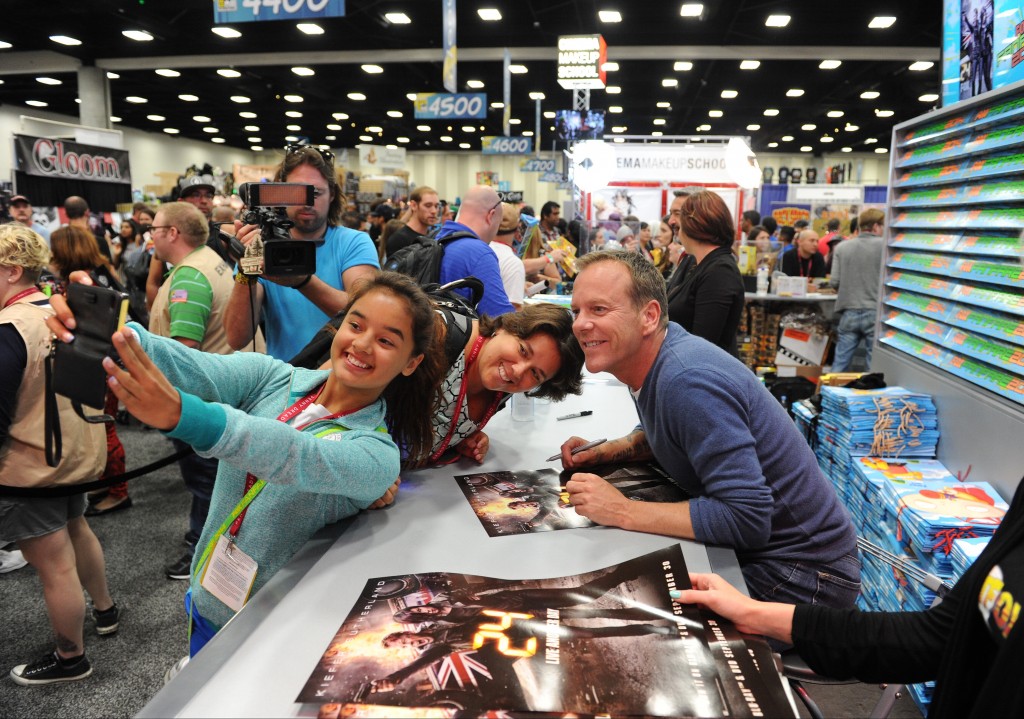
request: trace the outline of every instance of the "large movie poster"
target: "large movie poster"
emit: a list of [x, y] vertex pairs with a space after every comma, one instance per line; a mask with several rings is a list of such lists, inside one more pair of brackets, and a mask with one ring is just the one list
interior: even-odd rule
[[425, 707], [432, 716], [494, 716], [493, 712], [570, 712], [584, 714], [671, 716], [792, 716], [776, 671], [726, 621], [705, 618], [697, 607], [673, 605], [668, 591], [690, 586], [681, 547], [676, 545], [594, 572], [545, 580], [508, 580], [441, 572], [369, 579], [359, 600], [327, 648], [296, 701], [320, 706], [331, 716], [409, 716], [408, 707]]
[[961, 0], [960, 37], [960, 99], [970, 98], [992, 89], [993, 71], [993, 49], [994, 13], [993, 0]]

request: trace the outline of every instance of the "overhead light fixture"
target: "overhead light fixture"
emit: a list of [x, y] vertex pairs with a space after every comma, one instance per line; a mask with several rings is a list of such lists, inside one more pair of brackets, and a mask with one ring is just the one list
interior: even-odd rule
[[832, 143], [835, 139], [830, 136], [825, 135], [827, 136], [822, 136], [819, 141], [823, 143]]
[[146, 98], [139, 96], [127, 96], [125, 99], [127, 102], [135, 104], [144, 104], [148, 102]]
[[47, 77], [37, 77], [36, 80], [38, 82], [45, 85], [55, 86], [63, 84], [61, 80], [55, 78]]
[[325, 32], [323, 28], [315, 23], [297, 23], [296, 28], [300, 31], [308, 35], [321, 35]]
[[847, 123], [845, 127], [844, 128], [845, 131], [850, 132], [854, 132], [860, 130], [859, 126], [848, 123]]
[[603, 22], [610, 23], [618, 23], [622, 21], [622, 17], [619, 11], [602, 10], [598, 12], [599, 19]]
[[362, 101], [366, 100], [366, 95], [362, 93], [358, 92], [351, 92], [347, 94], [348, 98], [355, 101]]
[[[649, 134], [651, 134], [651, 136], [659, 137], [663, 136], [663, 132], [661, 131], [653, 131]], [[710, 125], [709, 128], [710, 130]]]
[[285, 129], [291, 132], [298, 132], [302, 130], [301, 126], [296, 124], [288, 124]]
[[417, 125], [417, 130], [424, 132], [428, 132], [432, 130], [431, 126], [427, 125]]
[[521, 135], [527, 137], [532, 137], [534, 136], [534, 132], [530, 130], [526, 130], [522, 131]]
[[180, 133], [180, 130], [176, 128], [171, 127], [162, 128], [164, 133], [175, 135]]
[[301, 111], [293, 110], [289, 110], [284, 113], [287, 117], [294, 118], [299, 118], [303, 117], [303, 113]]
[[334, 135], [326, 135], [325, 138], [326, 140], [333, 141], [337, 139], [338, 138]]
[[[618, 143], [620, 144], [625, 142], [625, 139], [622, 137], [614, 137], [613, 140], [614, 143]], [[523, 133], [524, 135], [527, 133]]]
[[471, 133], [476, 131], [476, 127], [471, 125], [465, 125], [460, 128], [465, 132]]
[[227, 39], [233, 39], [241, 37], [241, 32], [233, 28], [229, 27], [218, 26], [211, 28], [211, 31], [221, 37]]
[[410, 142], [410, 138], [402, 136], [403, 137], [397, 137], [396, 140], [399, 143], [408, 143]]
[[875, 153], [880, 154], [884, 154], [888, 152], [888, 148], [884, 147], [879, 147], [874, 150]]
[[794, 98], [803, 96], [806, 92], [802, 89], [796, 88], [792, 88], [787, 90], [786, 95], [788, 97], [792, 97]]
[[754, 131], [758, 131], [761, 129], [761, 125], [757, 124], [750, 124], [746, 126], [746, 130], [754, 132]]
[[677, 87], [679, 83], [678, 84], [678, 79], [674, 78], [663, 78], [660, 84], [664, 87]]
[[80, 40], [69, 36], [61, 35], [52, 35], [48, 37], [53, 42], [67, 46], [77, 46], [82, 44]]
[[307, 77], [315, 75], [315, 71], [311, 68], [302, 66], [291, 67], [291, 71], [298, 76]]
[[932, 93], [922, 94], [918, 99], [922, 102], [933, 102], [939, 99], [939, 95]]
[[773, 149], [778, 147], [778, 142], [771, 142], [766, 146], [769, 148], [773, 148]]
[[453, 140], [452, 136], [444, 135], [439, 138], [441, 142], [452, 142]]
[[786, 135], [779, 138], [784, 142], [790, 142], [794, 140], [794, 136], [790, 135]]
[[779, 113], [779, 109], [770, 108], [763, 111], [763, 115], [771, 117], [777, 116]]
[[196, 102], [200, 99], [198, 96], [191, 94], [179, 94], [178, 97], [181, 100], [187, 102]]
[[232, 79], [240, 77], [242, 75], [239, 71], [229, 68], [221, 68], [216, 71], [218, 75], [227, 78]]
[[258, 132], [260, 131], [260, 127], [256, 125], [245, 125], [243, 129], [248, 132]]
[[156, 122], [164, 122], [166, 119], [166, 117], [161, 115], [155, 114], [150, 114], [145, 117], [149, 120]]
[[477, 10], [478, 15], [482, 20], [492, 22], [501, 20], [502, 18], [501, 12], [495, 8], [481, 8]]
[[872, 29], [883, 29], [891, 27], [896, 21], [896, 17], [890, 16], [875, 16], [869, 23], [868, 27]]
[[221, 144], [225, 143], [225, 139], [221, 137], [214, 137], [209, 139], [211, 140], [210, 141], [217, 144]]
[[656, 107], [666, 109], [670, 109], [671, 107], [671, 103], [666, 101], [656, 102]]
[[346, 113], [342, 112], [335, 112], [337, 113], [332, 113], [332, 117], [336, 120], [341, 121], [348, 120], [350, 116]]
[[841, 152], [847, 153], [852, 152], [852, 148], [850, 147], [843, 147], [842, 149], [841, 147]]
[[868, 138], [864, 140], [864, 144], [873, 144], [878, 142], [878, 138]]
[[740, 62], [740, 70], [753, 70], [758, 69], [761, 63], [757, 60], [745, 60]]
[[35, 107], [47, 107], [49, 104], [43, 101], [33, 100], [26, 100], [25, 103], [30, 106]]
[[[545, 111], [542, 116], [546, 119], [553, 119], [556, 117], [556, 113], [553, 111]], [[615, 111], [610, 108], [610, 113]], [[622, 108], [619, 108], [620, 113]]]
[[621, 94], [621, 86], [606, 86], [605, 90], [607, 94]]
[[868, 100], [877, 99], [881, 94], [877, 91], [865, 91], [860, 94], [860, 98]]
[[297, 136], [291, 135], [286, 135], [284, 139], [285, 139], [286, 142], [298, 142], [299, 138]]
[[894, 115], [894, 111], [890, 110], [876, 110], [875, 113], [877, 117], [883, 118], [890, 117]]
[[612, 132], [615, 133], [623, 133], [627, 131], [627, 126], [613, 126], [612, 128]]
[[126, 30], [122, 31], [122, 35], [134, 41], [145, 42], [151, 41], [154, 39], [152, 35], [146, 31], [136, 30]]
[[372, 133], [378, 133], [378, 134], [383, 132], [383, 128], [379, 126], [367, 126], [365, 131]]
[[197, 122], [202, 123], [206, 123], [211, 122], [211, 118], [207, 116], [203, 115], [195, 115], [192, 119]]
[[480, 89], [485, 87], [484, 81], [476, 80], [468, 80], [466, 84], [468, 88], [473, 89]]
[[810, 152], [813, 150], [812, 146], [806, 145], [804, 145], [799, 148], [801, 152]]
[[827, 116], [831, 118], [838, 118], [844, 116], [844, 111], [838, 110], [832, 110], [827, 112]]
[[399, 118], [403, 117], [403, 112], [396, 110], [388, 110], [386, 114], [390, 117], [395, 118]]
[[653, 124], [658, 126], [662, 126], [666, 124], [666, 120], [663, 118], [654, 118], [653, 120]]
[[304, 101], [303, 96], [295, 94], [287, 94], [283, 96], [284, 100], [291, 103], [300, 103]]
[[215, 127], [209, 126], [203, 128], [203, 131], [209, 134], [215, 134], [219, 133], [219, 129]]
[[493, 109], [500, 109], [504, 108], [504, 103], [500, 101], [494, 101], [490, 103], [490, 107]]
[[806, 123], [801, 126], [801, 130], [808, 131], [812, 131], [816, 129], [816, 124], [810, 123]]
[[917, 71], [915, 72], [925, 71], [930, 69], [934, 66], [934, 62], [928, 61], [918, 61], [911, 64], [908, 69], [911, 71]]
[[604, 63], [601, 69], [607, 72], [614, 72], [619, 71], [620, 68], [618, 63], [609, 61]]
[[723, 111], [719, 110], [713, 110], [708, 110], [708, 116], [714, 118], [720, 118], [724, 115]]
[[257, 118], [257, 113], [250, 111], [240, 111], [239, 116], [245, 119], [253, 119]]
[[786, 27], [790, 22], [792, 16], [779, 14], [780, 15], [769, 15], [764, 24], [768, 27]]
[[738, 91], [734, 90], [728, 89], [721, 91], [721, 98], [726, 99], [733, 99], [738, 97]]
[[108, 71], [106, 74], [107, 79], [113, 80], [120, 79], [120, 75], [117, 73]]
[[373, 140], [372, 136], [366, 135], [361, 135], [360, 134], [359, 139], [364, 142], [372, 142]]
[[407, 93], [406, 96], [407, 100], [415, 102], [417, 98], [417, 94], [415, 93]]
[[380, 74], [384, 72], [383, 68], [381, 66], [374, 64], [361, 64], [361, 69], [365, 72], [369, 74]]
[[711, 125], [709, 124], [703, 124], [697, 127], [698, 131], [710, 131], [711, 129]]
[[342, 131], [342, 126], [338, 124], [332, 123], [326, 125], [326, 129], [333, 131]]
[[408, 15], [403, 12], [390, 12], [384, 14], [384, 18], [391, 24], [411, 24], [411, 20]]
[[10, 43], [5, 41], [0, 40], [0, 50], [5, 49], [9, 49], [13, 47], [14, 46]]
[[164, 68], [162, 69], [156, 69], [155, 73], [163, 77], [172, 78], [180, 77], [181, 73], [178, 71], [171, 69]]
[[509, 72], [512, 74], [524, 74], [528, 72], [528, 68], [524, 65], [520, 64], [510, 64], [509, 67]]
[[691, 71], [693, 67], [693, 63], [689, 61], [676, 61], [673, 66], [673, 70], [677, 72], [684, 72]]
[[472, 144], [463, 142], [459, 144], [460, 149], [471, 149], [471, 145]]
[[702, 15], [704, 7], [702, 3], [682, 3], [680, 10], [680, 16], [685, 17], [696, 17], [698, 18]]
[[247, 96], [238, 95], [234, 95], [230, 97], [230, 101], [240, 104], [245, 104], [251, 102], [251, 98]]
[[819, 68], [825, 70], [830, 70], [839, 68], [842, 64], [842, 62], [838, 60], [824, 60], [819, 64]]
[[542, 100], [546, 99], [545, 93], [537, 91], [529, 93], [529, 99], [537, 101], [538, 100]]
[[[623, 112], [623, 108], [620, 106], [609, 106], [608, 112], [612, 114], [619, 114]], [[550, 113], [552, 118], [555, 116], [554, 113]], [[549, 113], [545, 113], [545, 117], [547, 117]]]
[[522, 123], [522, 120], [518, 118], [512, 118], [508, 121], [510, 125], [518, 125]]

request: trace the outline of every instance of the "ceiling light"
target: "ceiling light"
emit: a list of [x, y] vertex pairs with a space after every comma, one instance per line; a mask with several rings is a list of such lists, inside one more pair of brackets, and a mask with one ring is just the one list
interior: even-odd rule
[[411, 24], [411, 18], [403, 12], [390, 12], [384, 14], [384, 18], [391, 24]]
[[779, 115], [779, 109], [765, 109], [762, 115], [772, 117]]
[[618, 62], [606, 62], [602, 65], [601, 69], [607, 72], [614, 72], [619, 71], [620, 68]]
[[848, 132], [854, 132], [860, 129], [859, 126], [848, 123], [847, 124], [844, 129]]
[[292, 135], [288, 135], [284, 138], [286, 142], [298, 142], [299, 140], [300, 139], [296, 136]]
[[693, 63], [689, 61], [676, 61], [673, 66], [673, 70], [677, 72], [684, 72], [692, 70], [693, 66]]
[[303, 112], [294, 110], [289, 110], [284, 113], [287, 117], [294, 118], [299, 118], [303, 117]]
[[316, 73], [312, 68], [300, 66], [291, 67], [291, 71], [296, 75], [305, 77], [312, 76]]
[[365, 72], [369, 74], [379, 74], [383, 73], [383, 69], [381, 66], [374, 64], [361, 64], [361, 69]]
[[850, 147], [843, 147], [842, 149], [841, 147], [841, 152], [847, 153], [852, 152], [852, 148]]
[[225, 139], [220, 137], [212, 137], [214, 138], [210, 138], [210, 141], [214, 143], [220, 144], [225, 143]]
[[666, 120], [663, 118], [657, 118], [653, 119], [653, 124], [658, 126], [662, 126], [666, 124]]
[[[552, 111], [545, 111], [542, 116], [546, 119], [553, 119], [556, 117], [556, 113]], [[610, 108], [610, 113], [616, 111]], [[619, 108], [619, 112], [621, 112], [621, 108]]]
[[615, 133], [622, 133], [627, 131], [627, 126], [615, 126], [613, 127], [612, 128], [612, 132]]
[[308, 35], [321, 35], [325, 32], [322, 27], [314, 23], [298, 23], [295, 28]]
[[671, 108], [671, 103], [666, 101], [656, 102], [656, 107], [660, 108], [669, 109]]
[[814, 149], [810, 146], [806, 145], [799, 148], [801, 152], [810, 152]]
[[791, 135], [781, 136], [781, 141], [785, 142], [789, 142], [794, 140], [794, 137]]
[[481, 8], [477, 10], [477, 12], [480, 18], [485, 21], [501, 21], [502, 16], [499, 10], [494, 8]]
[[47, 85], [55, 86], [63, 84], [62, 81], [55, 78], [47, 77], [37, 77], [36, 81], [42, 84]]
[[245, 119], [254, 119], [258, 116], [256, 113], [249, 111], [239, 111], [239, 116]]
[[145, 117], [149, 120], [156, 122], [164, 122], [166, 119], [166, 117], [161, 115], [155, 114], [150, 114]]
[[241, 37], [241, 32], [231, 27], [211, 27], [212, 32], [226, 39], [233, 39]]
[[174, 135], [175, 134], [179, 134], [180, 130], [176, 128], [168, 127], [167, 128], [163, 128], [163, 132]]
[[746, 130], [749, 131], [759, 131], [762, 127], [758, 124], [750, 124], [746, 126]]
[[[661, 131], [653, 131], [650, 133], [652, 137], [653, 136], [659, 137], [663, 136], [663, 132]], [[708, 129], [710, 129], [710, 126], [708, 126]]]
[[624, 143], [625, 139], [621, 137], [614, 137], [613, 140], [614, 143]]
[[360, 134], [359, 139], [364, 142], [372, 142], [373, 140], [372, 136], [366, 135], [361, 135]]
[[740, 70], [753, 70], [758, 69], [760, 65], [760, 61], [756, 60], [745, 60], [740, 62]]
[[844, 111], [838, 110], [832, 110], [827, 112], [827, 116], [831, 118], [838, 118], [844, 116]]
[[12, 44], [5, 41], [0, 40], [0, 49], [9, 49], [14, 46]]
[[543, 92], [530, 92], [528, 97], [532, 100], [544, 100], [546, 97]]
[[525, 137], [532, 137], [534, 136], [534, 132], [529, 130], [526, 130], [522, 131], [521, 135]]
[[888, 152], [888, 148], [883, 147], [879, 147], [874, 150], [875, 153], [880, 154], [884, 154]]
[[674, 78], [663, 78], [660, 84], [664, 87], [677, 87], [679, 83], [678, 84], [678, 79]]
[[146, 42], [151, 41], [154, 39], [152, 35], [146, 31], [134, 30], [126, 30], [122, 31], [122, 35], [134, 41]]
[[332, 123], [326, 125], [326, 129], [333, 131], [340, 131], [343, 129], [341, 125]]
[[698, 126], [697, 130], [700, 131], [710, 131], [711, 129], [711, 125], [707, 124], [703, 124], [699, 126]]
[[771, 142], [769, 143], [768, 143], [767, 147], [772, 148], [777, 148], [778, 146], [778, 142]]
[[128, 96], [124, 99], [128, 102], [135, 104], [143, 104], [149, 102], [146, 98], [138, 96]]
[[820, 138], [820, 142], [825, 143], [830, 143], [834, 141], [834, 140], [835, 139], [830, 136], [823, 136]]
[[367, 126], [365, 131], [372, 133], [378, 133], [378, 134], [383, 132], [383, 128], [380, 126]]
[[680, 16], [685, 17], [700, 17], [703, 12], [703, 4], [699, 3], [683, 3], [680, 9]]
[[839, 68], [841, 66], [842, 62], [838, 60], [824, 60], [819, 64], [819, 68], [825, 70], [830, 70]]
[[518, 64], [510, 64], [509, 67], [509, 72], [512, 74], [524, 74], [528, 72], [528, 68], [524, 65]]
[[408, 143], [410, 142], [410, 138], [406, 137], [397, 137], [396, 140], [399, 143]]
[[721, 90], [721, 97], [724, 99], [732, 99], [738, 97], [738, 91], [734, 90]]
[[471, 149], [471, 147], [470, 143], [460, 143], [459, 146], [462, 149]]
[[417, 94], [415, 93], [406, 93], [406, 98], [411, 101], [415, 102], [417, 98]]
[[291, 103], [300, 103], [304, 100], [303, 96], [295, 94], [288, 94], [283, 96], [284, 100]]
[[714, 118], [719, 118], [723, 117], [723, 111], [719, 110], [708, 110], [708, 116]]
[[285, 129], [291, 132], [298, 132], [302, 130], [301, 126], [296, 124], [288, 124]]
[[622, 21], [622, 15], [617, 11], [602, 10], [598, 12], [599, 19], [603, 22], [610, 23], [617, 23]]
[[203, 128], [203, 131], [210, 134], [215, 134], [219, 132], [219, 129], [215, 127], [209, 126]]
[[878, 142], [877, 138], [869, 138], [865, 139], [864, 144], [873, 144]]
[[248, 132], [258, 132], [260, 131], [260, 127], [256, 125], [245, 125], [243, 129]]
[[500, 109], [504, 108], [504, 103], [500, 101], [494, 101], [490, 103], [490, 107], [494, 109]]
[[892, 26], [895, 22], [897, 18], [890, 16], [875, 16], [869, 23], [868, 27], [874, 29], [884, 29]]
[[362, 101], [366, 100], [366, 95], [362, 93], [358, 92], [352, 92], [347, 94], [348, 98], [355, 101]]
[[180, 77], [181, 73], [178, 71], [172, 69], [168, 69], [156, 69], [155, 73], [163, 77], [171, 78], [175, 78]]
[[116, 79], [120, 79], [120, 75], [114, 72], [109, 72], [109, 70], [106, 74], [107, 79], [116, 80]]
[[263, 151], [264, 148], [260, 145], [252, 145], [250, 149], [255, 152], [259, 152]]
[[197, 122], [202, 123], [207, 123], [211, 122], [211, 118], [207, 116], [203, 115], [195, 115], [192, 119]]
[[438, 138], [443, 142], [452, 142], [453, 140], [452, 136], [445, 135]]
[[806, 92], [802, 89], [796, 88], [792, 88], [786, 91], [786, 97], [799, 97], [803, 96]]
[[251, 102], [251, 98], [246, 96], [238, 95], [234, 95], [230, 97], [230, 100], [236, 103], [243, 104]]
[[801, 130], [808, 131], [812, 131], [816, 129], [816, 125], [812, 123], [808, 123], [801, 126]]
[[431, 126], [427, 125], [417, 125], [417, 130], [425, 132], [428, 132], [432, 130]]
[[82, 44], [80, 40], [64, 35], [51, 35], [49, 39], [56, 43], [68, 46], [77, 46]]
[[27, 105], [35, 107], [47, 107], [48, 103], [42, 101], [34, 100], [25, 101]]
[[335, 135], [326, 135], [325, 138], [326, 140], [333, 141], [337, 139]]
[[908, 69], [912, 71], [925, 71], [930, 69], [934, 66], [934, 62], [926, 61], [918, 61], [911, 64]]
[[607, 94], [621, 94], [621, 86], [606, 86], [605, 90]]
[[191, 94], [179, 94], [178, 97], [181, 100], [187, 102], [195, 102], [199, 100], [198, 96]]
[[869, 100], [873, 99], [877, 99], [881, 94], [877, 91], [865, 91], [860, 94], [860, 98]]
[[468, 88], [475, 89], [479, 89], [484, 88], [485, 84], [479, 80], [468, 80], [466, 84]]
[[922, 102], [933, 102], [939, 99], [939, 95], [932, 93], [928, 93], [920, 96], [918, 99]]
[[223, 77], [228, 78], [237, 78], [241, 76], [240, 72], [236, 70], [228, 68], [222, 68], [217, 70], [217, 74]]
[[876, 110], [875, 112], [876, 116], [883, 118], [890, 117], [894, 115], [894, 111], [890, 110]]
[[461, 129], [465, 132], [474, 132], [476, 131], [476, 127], [471, 125], [464, 125]]
[[522, 120], [517, 118], [512, 118], [508, 121], [510, 125], [517, 125], [521, 124]]
[[784, 27], [788, 25], [791, 19], [790, 15], [778, 15], [769, 15], [764, 23], [768, 27]]
[[257, 136], [250, 136], [246, 138], [248, 142], [253, 143], [259, 143], [262, 141], [261, 137]]
[[396, 110], [389, 110], [386, 114], [390, 117], [395, 118], [399, 118], [403, 117], [403, 112]]

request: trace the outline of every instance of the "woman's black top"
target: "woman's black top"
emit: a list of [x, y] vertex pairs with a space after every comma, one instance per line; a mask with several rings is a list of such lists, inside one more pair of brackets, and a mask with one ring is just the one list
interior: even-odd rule
[[708, 340], [734, 356], [738, 356], [736, 336], [744, 305], [744, 287], [738, 267], [729, 247], [716, 247], [698, 264], [693, 256], [689, 255], [682, 259], [668, 286], [668, 307], [670, 320], [679, 324], [688, 332]]

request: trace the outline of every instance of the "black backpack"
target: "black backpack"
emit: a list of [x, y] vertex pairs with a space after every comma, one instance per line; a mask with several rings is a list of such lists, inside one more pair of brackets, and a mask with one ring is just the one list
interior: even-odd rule
[[446, 244], [466, 237], [478, 239], [476, 235], [467, 231], [457, 231], [438, 240], [423, 236], [418, 236], [413, 243], [401, 248], [389, 257], [381, 270], [401, 273], [411, 277], [422, 287], [438, 283], [440, 279], [440, 266]]
[[[472, 331], [472, 321], [479, 318], [475, 308], [483, 294], [483, 284], [478, 278], [468, 277], [441, 286], [434, 283], [423, 288], [435, 305], [445, 322], [447, 329], [445, 344], [446, 366], [451, 368], [463, 351]], [[296, 367], [316, 369], [329, 360], [331, 345], [345, 314], [344, 309], [330, 319], [289, 363]], [[472, 293], [472, 298], [468, 300], [453, 290], [466, 289]]]

